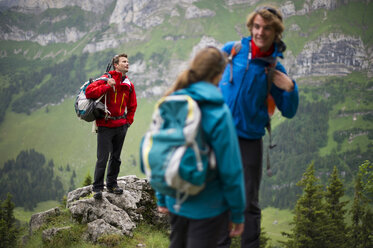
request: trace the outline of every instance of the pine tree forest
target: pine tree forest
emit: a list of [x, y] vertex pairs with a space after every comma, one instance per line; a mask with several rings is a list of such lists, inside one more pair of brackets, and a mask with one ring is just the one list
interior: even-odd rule
[[287, 233], [282, 234], [288, 238], [288, 241], [281, 243], [287, 248], [366, 248], [373, 247], [373, 216], [372, 205], [373, 193], [372, 189], [373, 183], [373, 166], [371, 162], [366, 161], [359, 167], [359, 171], [355, 179], [354, 196], [352, 206], [348, 212], [347, 207], [348, 202], [343, 200], [344, 192], [344, 187], [342, 182], [338, 175], [339, 173], [335, 166], [327, 184], [325, 187], [320, 183], [320, 179], [316, 176], [314, 163], [310, 164], [302, 178], [297, 184], [302, 189], [302, 193], [296, 203], [294, 210], [294, 218], [292, 224], [292, 229]]

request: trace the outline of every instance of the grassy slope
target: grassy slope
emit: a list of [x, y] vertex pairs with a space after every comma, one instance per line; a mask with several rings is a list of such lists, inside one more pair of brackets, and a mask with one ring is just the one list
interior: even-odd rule
[[[346, 82], [349, 81], [353, 83], [346, 88], [344, 94], [346, 100], [335, 105], [329, 115], [328, 144], [319, 151], [321, 156], [329, 154], [333, 149], [337, 149], [338, 144], [333, 140], [333, 132], [340, 130], [349, 130], [354, 128], [358, 128], [364, 130], [373, 128], [373, 123], [369, 121], [363, 120], [363, 115], [355, 115], [351, 113], [347, 116], [343, 117], [338, 116], [338, 112], [342, 110], [347, 111], [359, 112], [359, 111], [369, 111], [373, 110], [373, 102], [369, 101], [367, 103], [367, 97], [372, 92], [368, 90], [367, 83], [370, 80], [365, 76], [358, 73], [353, 73], [342, 80]], [[355, 149], [359, 147], [363, 153], [369, 148], [369, 144], [372, 144], [372, 141], [368, 139], [368, 135], [363, 135], [355, 138], [350, 141], [347, 138], [342, 145], [341, 152]]]
[[[73, 106], [73, 99], [68, 99], [56, 106], [49, 106], [47, 112], [46, 107], [34, 112], [29, 116], [22, 114], [18, 114], [8, 111], [4, 122], [0, 127], [0, 165], [10, 159], [14, 159], [20, 151], [33, 148], [37, 151], [45, 154], [48, 160], [53, 159], [55, 165], [64, 167], [68, 164], [75, 169], [78, 177], [77, 185], [80, 185], [84, 178], [83, 177], [89, 172], [93, 175], [96, 153], [96, 135], [91, 132], [92, 124], [80, 120], [76, 117]], [[153, 108], [153, 100], [138, 99], [139, 104], [135, 119], [135, 121], [128, 132], [122, 154], [122, 170], [120, 175], [131, 174], [142, 176], [138, 167], [128, 166], [130, 155], [132, 155], [138, 160], [138, 150], [140, 139], [148, 126]], [[62, 175], [62, 179], [67, 183], [70, 180]]]
[[290, 224], [293, 220], [293, 213], [289, 210], [281, 210], [274, 208], [270, 207], [262, 210], [262, 226], [269, 237], [270, 237], [272, 245], [279, 245], [278, 241], [285, 241], [286, 237], [282, 236], [281, 232], [289, 232], [290, 230]]
[[[137, 245], [142, 244], [148, 247], [161, 248], [165, 248], [169, 246], [168, 232], [167, 230], [163, 230], [141, 222], [135, 230], [133, 237], [120, 237], [113, 235], [102, 240], [101, 246], [98, 244], [94, 245], [86, 242], [80, 238], [86, 229], [85, 225], [80, 225], [71, 221], [70, 215], [67, 211], [63, 211], [61, 216], [55, 217], [51, 219], [51, 223], [47, 224], [40, 230], [33, 235], [31, 237], [25, 248], [45, 247], [45, 245], [42, 241], [41, 234], [42, 230], [52, 227], [72, 226], [71, 230], [63, 233], [62, 235], [58, 235], [48, 247], [67, 247], [84, 247], [89, 248], [98, 247], [102, 247], [105, 244], [111, 247], [137, 247]], [[271, 240], [272, 245], [279, 245], [278, 241], [284, 241], [284, 237], [282, 237], [281, 232], [289, 230], [289, 224], [292, 219], [292, 214], [287, 210], [279, 210], [272, 208], [268, 208], [263, 211], [263, 226]]]

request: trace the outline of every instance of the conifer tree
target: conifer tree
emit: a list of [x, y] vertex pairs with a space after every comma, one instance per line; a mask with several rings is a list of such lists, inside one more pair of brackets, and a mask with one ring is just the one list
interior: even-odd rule
[[329, 240], [328, 248], [339, 248], [348, 247], [347, 244], [346, 225], [344, 221], [346, 211], [344, 208], [348, 202], [344, 201], [341, 201], [341, 199], [344, 195], [344, 188], [343, 184], [338, 176], [338, 171], [335, 166], [329, 180], [329, 184], [326, 189], [325, 195], [326, 205], [325, 204], [327, 214], [329, 219], [329, 234], [328, 232]]
[[373, 213], [369, 204], [371, 203], [371, 199], [367, 197], [364, 193], [368, 193], [369, 196], [369, 191], [372, 187], [372, 181], [363, 181], [364, 176], [368, 175], [368, 179], [373, 172], [371, 166], [369, 170], [364, 170], [371, 165], [369, 161], [366, 161], [360, 168], [359, 172], [355, 180], [355, 188], [353, 205], [351, 210], [352, 220], [351, 229], [349, 235], [350, 247], [360, 248], [373, 247]]
[[89, 173], [88, 173], [85, 178], [84, 182], [83, 183], [83, 187], [86, 186], [88, 186], [92, 184], [92, 178]]
[[373, 197], [373, 164], [368, 160], [366, 160], [359, 168], [359, 174], [361, 174], [361, 179], [364, 186], [363, 189], [363, 193], [367, 199], [370, 199], [370, 203], [372, 201]]
[[4, 201], [0, 202], [0, 248], [11, 247], [15, 247], [18, 231], [18, 230], [15, 224], [15, 218], [13, 212], [15, 206], [13, 202], [11, 201], [12, 197], [8, 192], [7, 197]]
[[328, 222], [323, 200], [323, 191], [318, 179], [315, 176], [314, 164], [312, 162], [304, 174], [301, 180], [296, 184], [303, 189], [303, 193], [298, 200], [295, 207], [294, 221], [292, 223], [293, 226], [292, 233], [284, 233], [282, 234], [288, 237], [288, 241], [282, 243], [285, 247], [294, 248], [313, 248], [328, 247]]

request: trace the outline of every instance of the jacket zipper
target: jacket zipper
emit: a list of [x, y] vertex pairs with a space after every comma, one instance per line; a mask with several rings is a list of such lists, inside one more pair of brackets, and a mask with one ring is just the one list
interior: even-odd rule
[[123, 91], [122, 101], [121, 102], [120, 109], [120, 113], [123, 111], [121, 110], [122, 108], [125, 96], [125, 94]]

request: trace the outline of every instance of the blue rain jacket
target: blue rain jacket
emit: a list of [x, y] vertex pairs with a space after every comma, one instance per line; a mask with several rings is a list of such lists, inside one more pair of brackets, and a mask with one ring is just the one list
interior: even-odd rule
[[[238, 54], [234, 57], [232, 62], [233, 66], [233, 81], [230, 83], [231, 65], [228, 64], [223, 74], [222, 79], [218, 85], [221, 90], [225, 101], [231, 110], [238, 136], [242, 138], [251, 139], [258, 139], [265, 135], [265, 127], [269, 121], [269, 117], [266, 104], [267, 90], [267, 76], [264, 69], [269, 66], [269, 63], [261, 59], [248, 59], [251, 37], [244, 37], [241, 41], [242, 47]], [[274, 99], [277, 107], [284, 117], [291, 118], [295, 115], [298, 107], [299, 98], [298, 93], [298, 87], [293, 79], [294, 89], [291, 93], [280, 89], [273, 83], [270, 92]], [[225, 53], [230, 54], [235, 41], [224, 44], [222, 49]], [[276, 45], [274, 51], [271, 55], [272, 59], [278, 57], [283, 58]], [[280, 62], [277, 62], [276, 69], [286, 74], [286, 70]]]
[[173, 213], [182, 216], [193, 219], [201, 219], [215, 217], [230, 209], [231, 214], [231, 219], [233, 223], [243, 223], [244, 219], [245, 199], [245, 194], [242, 164], [237, 135], [229, 109], [224, 102], [222, 95], [218, 88], [212, 84], [207, 82], [197, 82], [184, 89], [178, 91], [173, 94], [185, 94], [191, 96], [194, 100], [198, 102], [202, 115], [201, 123], [205, 139], [215, 152], [217, 165], [215, 169], [209, 169], [207, 176], [207, 180], [206, 187], [198, 194], [194, 196], [189, 196], [186, 201], [181, 204], [180, 212], [176, 212], [174, 208], [176, 201], [174, 198], [156, 193], [159, 206], [166, 207]]

